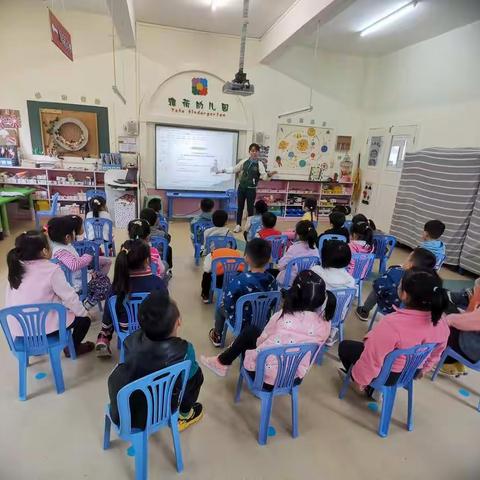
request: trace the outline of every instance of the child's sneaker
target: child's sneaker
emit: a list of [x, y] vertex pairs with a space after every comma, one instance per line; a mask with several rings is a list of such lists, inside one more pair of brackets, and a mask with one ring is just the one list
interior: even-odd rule
[[202, 297], [202, 302], [205, 304], [209, 304], [210, 302], [210, 298], [207, 296], [203, 296], [202, 294], [201, 299]]
[[468, 375], [468, 371], [467, 371], [465, 366], [461, 363], [460, 362], [456, 362], [454, 365], [456, 366], [458, 374], [461, 375]]
[[90, 300], [87, 298], [83, 301], [83, 305], [86, 310], [89, 311], [95, 307], [96, 305], [96, 303], [94, 303]]
[[459, 377], [460, 375], [459, 371], [457, 369], [456, 363], [451, 363], [453, 364], [444, 364], [440, 370], [440, 373], [447, 376], [454, 377]]
[[326, 342], [325, 341], [326, 346], [331, 347], [337, 343], [339, 338], [339, 329], [335, 327], [332, 327], [331, 330], [330, 335]]
[[200, 359], [201, 364], [203, 365], [217, 375], [224, 378], [227, 374], [229, 369], [229, 366], [221, 364], [219, 360], [218, 361], [218, 356], [207, 357], [201, 354]]
[[217, 348], [221, 346], [221, 335], [215, 332], [216, 331], [212, 328], [209, 332], [209, 336], [210, 340], [215, 347], [217, 347]]
[[181, 432], [190, 426], [195, 424], [199, 422], [203, 417], [203, 408], [202, 404], [197, 402], [198, 403], [194, 403], [189, 413], [185, 415], [179, 414], [178, 424], [178, 428], [180, 432]]
[[97, 337], [96, 347], [95, 345], [96, 356], [100, 358], [110, 358], [112, 355], [109, 344], [110, 344], [109, 340], [102, 335], [100, 334], [98, 338]]
[[362, 321], [368, 321], [369, 316], [369, 312], [363, 307], [357, 307], [356, 312], [357, 317]]
[[234, 233], [238, 233], [242, 230], [241, 225], [239, 225], [237, 224], [234, 229], [233, 231]]

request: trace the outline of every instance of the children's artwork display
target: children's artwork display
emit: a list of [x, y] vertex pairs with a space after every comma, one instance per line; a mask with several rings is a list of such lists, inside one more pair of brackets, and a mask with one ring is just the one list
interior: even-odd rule
[[319, 127], [287, 124], [279, 124], [277, 130], [277, 137], [275, 162], [272, 168], [278, 172], [277, 178], [281, 179], [316, 180], [327, 180], [335, 175], [335, 163], [333, 153], [333, 146], [335, 138], [332, 129]]
[[368, 167], [376, 167], [378, 162], [383, 142], [383, 136], [372, 136], [370, 139], [370, 143], [368, 157]]

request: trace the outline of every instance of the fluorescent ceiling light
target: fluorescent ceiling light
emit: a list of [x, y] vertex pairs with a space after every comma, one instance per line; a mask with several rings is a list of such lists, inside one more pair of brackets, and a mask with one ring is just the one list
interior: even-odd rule
[[386, 16], [380, 19], [367, 27], [360, 32], [360, 36], [365, 36], [373, 33], [396, 21], [401, 17], [413, 11], [418, 2], [417, 0], [413, 0]]
[[313, 110], [313, 106], [311, 104], [310, 106], [296, 110], [291, 111], [283, 113], [278, 115], [278, 118], [281, 118], [287, 116], [295, 115], [301, 113], [307, 112], [311, 112]]

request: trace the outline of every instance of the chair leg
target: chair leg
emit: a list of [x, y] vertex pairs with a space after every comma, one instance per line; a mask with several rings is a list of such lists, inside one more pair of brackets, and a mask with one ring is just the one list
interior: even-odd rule
[[240, 371], [239, 376], [237, 383], [236, 391], [234, 399], [234, 402], [237, 403], [240, 401], [241, 392], [243, 384], [243, 377], [241, 372]]
[[298, 428], [298, 386], [292, 388], [291, 400], [292, 406], [292, 437], [294, 438], [298, 437], [299, 433]]
[[447, 347], [445, 351], [443, 353], [437, 365], [431, 378], [431, 381], [434, 381], [438, 375], [438, 374], [444, 363], [449, 351], [449, 347]]
[[148, 436], [144, 431], [143, 433], [135, 436], [134, 439], [133, 444], [135, 451], [135, 480], [147, 480], [148, 476]]
[[125, 362], [124, 344], [123, 341], [121, 341], [120, 348], [119, 363], [121, 364]]
[[222, 333], [221, 342], [221, 346], [219, 346], [223, 349], [225, 346], [226, 337], [228, 329], [227, 324], [225, 321], [224, 327]]
[[344, 339], [344, 322], [342, 321], [339, 325], [339, 342], [342, 342]]
[[71, 330], [68, 330], [68, 347], [70, 355], [70, 357], [72, 360], [76, 360], [77, 357], [72, 334]]
[[318, 365], [322, 365], [323, 361], [324, 354], [328, 351], [328, 347], [324, 344], [323, 344], [320, 350], [317, 355], [316, 362], [314, 362]]
[[36, 230], [40, 230], [40, 221], [38, 216], [36, 212], [35, 215], [35, 220]]
[[57, 392], [57, 394], [62, 394], [65, 390], [62, 369], [61, 367], [60, 348], [49, 348], [49, 353], [51, 364], [52, 370], [54, 375], [54, 379]]
[[351, 368], [350, 368], [347, 373], [344, 380], [341, 388], [339, 394], [339, 399], [343, 399], [345, 397], [350, 381], [351, 377], [350, 372], [351, 372]]
[[362, 280], [360, 280], [358, 284], [358, 293], [357, 302], [357, 306], [360, 307], [362, 306]]
[[258, 439], [258, 443], [261, 445], [266, 445], [267, 441], [268, 430], [273, 400], [273, 395], [269, 395], [261, 398], [260, 425]]
[[408, 386], [406, 388], [408, 392], [408, 408], [407, 425], [407, 429], [408, 431], [412, 431], [414, 426], [413, 407], [413, 399], [414, 401], [413, 392], [413, 379]]
[[174, 447], [175, 454], [176, 458], [176, 464], [177, 472], [182, 472], [184, 468], [183, 461], [181, 446], [180, 437], [178, 429], [178, 416], [172, 416], [170, 428], [171, 430]]
[[19, 368], [19, 399], [23, 401], [27, 400], [27, 358], [26, 354], [19, 354], [17, 358], [18, 358]]
[[383, 401], [381, 414], [378, 431], [379, 436], [384, 437], [388, 436], [389, 427], [391, 419], [396, 393], [396, 387], [385, 387], [383, 394]]
[[105, 415], [104, 430], [103, 450], [107, 450], [110, 446], [110, 442], [111, 426], [111, 421], [108, 415]]
[[378, 306], [377, 306], [371, 319], [368, 325], [368, 330], [366, 331], [370, 331], [372, 329], [375, 322], [375, 319], [378, 313]]

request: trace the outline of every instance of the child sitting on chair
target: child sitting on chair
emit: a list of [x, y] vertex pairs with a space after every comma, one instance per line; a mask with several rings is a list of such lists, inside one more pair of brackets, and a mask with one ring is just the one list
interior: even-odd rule
[[267, 212], [262, 215], [262, 227], [257, 233], [257, 237], [264, 239], [270, 236], [280, 235], [283, 233], [275, 228], [277, 220], [277, 216], [271, 212]]
[[399, 308], [401, 303], [398, 293], [398, 289], [401, 282], [402, 278], [406, 271], [414, 267], [419, 268], [423, 270], [434, 269], [436, 261], [435, 256], [429, 251], [423, 248], [417, 247], [410, 254], [402, 266], [392, 266], [382, 275], [373, 281], [373, 287], [364, 304], [356, 309], [356, 313], [359, 319], [363, 321], [367, 321], [371, 310], [377, 305], [380, 310], [383, 314], [394, 313], [395, 307]]
[[215, 205], [214, 201], [209, 198], [205, 198], [201, 200], [200, 205], [201, 213], [192, 218], [190, 222], [190, 229], [192, 236], [194, 229], [193, 225], [197, 223], [208, 222], [212, 222], [212, 212]]
[[[344, 377], [352, 365], [351, 377], [357, 390], [364, 391], [369, 395], [373, 393], [369, 385], [380, 373], [386, 356], [395, 349], [408, 349], [424, 343], [436, 343], [437, 345], [430, 356], [425, 362], [417, 375], [418, 379], [430, 371], [434, 365], [438, 363], [440, 357], [447, 344], [449, 329], [444, 312], [448, 306], [448, 297], [446, 292], [442, 287], [442, 281], [435, 271], [412, 268], [405, 272], [402, 280], [399, 297], [404, 307], [382, 318], [376, 326], [364, 337], [364, 342], [345, 340], [340, 343], [338, 353], [344, 369], [339, 371], [340, 375]], [[386, 385], [391, 386], [397, 381], [401, 372], [405, 366], [405, 358], [400, 357], [394, 364]]]
[[[373, 231], [369, 223], [361, 221], [352, 224], [350, 241], [348, 245], [351, 251], [352, 255], [356, 253], [372, 253], [374, 248], [373, 243]], [[353, 274], [354, 270], [354, 262], [353, 257], [347, 269], [350, 274]]]
[[254, 206], [254, 216], [248, 217], [245, 226], [245, 230], [243, 234], [246, 241], [252, 240], [255, 236], [257, 232], [262, 226], [262, 215], [268, 211], [268, 207], [267, 203], [263, 200], [257, 200]]
[[[21, 306], [27, 304], [35, 304], [56, 303], [63, 304], [67, 309], [66, 327], [71, 330], [76, 354], [81, 355], [92, 351], [95, 345], [91, 342], [82, 342], [90, 327], [90, 318], [73, 287], [69, 285], [61, 268], [50, 261], [52, 254], [48, 239], [44, 233], [33, 230], [20, 234], [15, 240], [15, 247], [7, 253], [8, 277], [8, 283], [5, 298], [5, 307]], [[45, 331], [47, 335], [58, 332], [58, 322], [57, 315], [52, 312], [45, 318]], [[18, 322], [13, 319], [9, 318], [8, 322], [12, 337], [20, 337], [24, 335], [23, 331]], [[67, 347], [64, 351], [66, 356], [71, 356]]]
[[337, 211], [338, 212], [333, 212], [329, 214], [329, 219], [331, 228], [324, 231], [320, 236], [320, 239], [324, 235], [330, 234], [337, 235], [341, 235], [345, 237], [348, 244], [350, 239], [350, 234], [347, 228], [343, 226], [346, 220], [345, 214]]
[[439, 239], [443, 234], [446, 228], [445, 224], [439, 220], [431, 220], [426, 222], [424, 226], [424, 231], [422, 235], [422, 242], [420, 245], [421, 248], [424, 248], [430, 251], [435, 255], [437, 263], [441, 262], [444, 258], [446, 252], [444, 243]]
[[103, 315], [101, 332], [98, 335], [95, 349], [98, 357], [111, 357], [110, 342], [113, 335], [113, 323], [110, 309], [108, 302], [111, 296], [116, 295], [117, 299], [115, 307], [121, 330], [128, 330], [128, 319], [127, 314], [123, 307], [123, 300], [131, 293], [135, 293], [150, 292], [156, 289], [167, 293], [167, 288], [163, 280], [156, 275], [153, 275], [150, 266], [150, 247], [144, 240], [140, 239], [128, 240], [122, 245], [121, 250], [118, 254], [115, 263], [114, 276], [111, 290], [108, 295]]
[[[157, 214], [154, 209], [150, 208], [144, 208], [140, 213], [140, 219], [144, 220], [149, 223], [150, 229], [150, 237], [158, 236], [166, 239], [170, 244], [171, 237], [168, 233], [158, 227], [158, 218]], [[173, 255], [172, 248], [168, 244], [166, 257], [166, 261], [170, 271], [173, 267]]]
[[[110, 375], [108, 381], [108, 387], [110, 399], [110, 413], [114, 422], [119, 424], [119, 415], [117, 401], [117, 394], [122, 387], [138, 379], [186, 360], [191, 360], [191, 365], [184, 395], [179, 406], [178, 404], [179, 390], [178, 385], [174, 386], [172, 410], [179, 408], [178, 429], [182, 431], [201, 420], [203, 416], [203, 405], [197, 401], [203, 381], [203, 374], [195, 358], [195, 352], [192, 344], [178, 336], [178, 330], [182, 322], [177, 305], [169, 296], [167, 291], [157, 291], [151, 293], [140, 305], [138, 311], [138, 321], [141, 328], [127, 337], [124, 342], [125, 362], [117, 366]], [[130, 397], [131, 428], [144, 429], [146, 424], [147, 406], [145, 396], [140, 393], [135, 393]]]
[[304, 202], [303, 210], [305, 212], [302, 218], [302, 220], [307, 220], [311, 222], [315, 225], [318, 221], [317, 204], [317, 200], [314, 198], [306, 198]]
[[[271, 246], [267, 241], [256, 238], [247, 243], [245, 251], [245, 259], [249, 267], [249, 271], [238, 274], [230, 283], [227, 287], [224, 294], [222, 303], [215, 313], [215, 326], [209, 331], [209, 337], [214, 346], [219, 347], [221, 343], [221, 338], [226, 320], [233, 322], [235, 317], [236, 302], [241, 296], [251, 293], [272, 291], [277, 289], [277, 282], [273, 276], [265, 271], [270, 261], [271, 253]], [[244, 321], [249, 322], [249, 314], [245, 311]]]
[[[89, 210], [85, 217], [86, 219], [93, 218], [99, 218], [106, 219], [111, 221], [112, 219], [108, 211], [105, 198], [101, 196], [96, 196], [91, 198], [89, 202]], [[86, 238], [89, 240], [94, 240], [95, 237], [93, 227], [87, 224], [86, 233]], [[106, 242], [110, 240], [108, 231], [108, 227], [104, 226], [104, 230], [103, 238]]]
[[213, 227], [209, 228], [204, 231], [204, 242], [203, 251], [207, 250], [207, 241], [209, 236], [227, 236], [232, 233], [226, 225], [228, 219], [228, 215], [226, 211], [222, 210], [216, 210], [212, 216]]
[[[245, 358], [243, 363], [244, 367], [254, 379], [256, 365], [256, 361], [259, 351], [266, 348], [293, 344], [316, 343], [321, 346], [329, 336], [330, 330], [330, 321], [335, 313], [336, 303], [335, 296], [330, 292], [326, 291], [325, 284], [321, 278], [311, 271], [302, 271], [296, 278], [292, 286], [287, 292], [282, 310], [273, 314], [262, 332], [257, 327], [249, 325], [245, 326], [229, 348], [217, 356], [211, 357], [200, 356], [200, 360], [202, 364], [216, 374], [223, 377], [227, 375], [229, 368], [236, 358], [244, 354]], [[266, 363], [264, 382], [269, 385], [274, 385], [277, 374], [277, 359], [269, 358]], [[311, 360], [309, 356], [301, 361], [297, 371], [297, 384], [306, 374]]]

